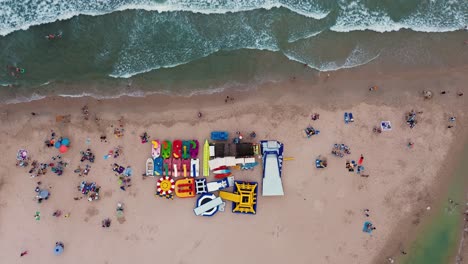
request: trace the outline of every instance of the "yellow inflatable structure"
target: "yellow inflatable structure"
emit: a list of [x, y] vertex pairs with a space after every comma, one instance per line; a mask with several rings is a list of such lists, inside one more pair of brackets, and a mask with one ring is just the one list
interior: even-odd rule
[[219, 192], [219, 197], [225, 200], [233, 201], [233, 206], [232, 213], [256, 214], [257, 194], [258, 184], [254, 182], [247, 182], [235, 181], [234, 188], [234, 193], [222, 191]]

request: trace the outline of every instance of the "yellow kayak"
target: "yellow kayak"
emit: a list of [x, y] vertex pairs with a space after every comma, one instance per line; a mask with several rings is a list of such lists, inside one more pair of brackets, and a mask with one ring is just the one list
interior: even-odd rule
[[209, 150], [209, 145], [208, 140], [205, 140], [204, 146], [203, 161], [203, 176], [208, 177], [209, 175], [209, 164], [208, 162], [210, 157]]

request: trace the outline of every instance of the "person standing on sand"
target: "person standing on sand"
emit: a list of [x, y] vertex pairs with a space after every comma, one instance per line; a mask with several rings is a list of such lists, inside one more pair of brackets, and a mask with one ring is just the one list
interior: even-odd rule
[[358, 165], [362, 165], [364, 158], [362, 154], [361, 154], [360, 158], [358, 162]]

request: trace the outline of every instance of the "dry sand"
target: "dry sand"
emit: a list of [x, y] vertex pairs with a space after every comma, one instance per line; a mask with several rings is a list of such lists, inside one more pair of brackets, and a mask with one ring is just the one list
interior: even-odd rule
[[[357, 70], [334, 73], [328, 78], [321, 77], [314, 83], [297, 80], [265, 87], [246, 93], [230, 93], [235, 102], [224, 103], [225, 94], [219, 94], [181, 98], [162, 96], [108, 100], [52, 98], [34, 102], [1, 107], [0, 143], [4, 152], [0, 157], [0, 258], [3, 263], [179, 263], [383, 263], [388, 249], [409, 239], [409, 235], [394, 237], [403, 230], [408, 234], [430, 213], [425, 208], [433, 204], [447, 175], [440, 170], [442, 164], [451, 157], [451, 146], [466, 134], [467, 81], [466, 68], [445, 72], [417, 73], [394, 76], [379, 75], [369, 78]], [[257, 139], [276, 139], [285, 143], [285, 155], [295, 160], [285, 162], [283, 174], [285, 197], [258, 197], [258, 215], [238, 215], [230, 212], [231, 206], [211, 218], [197, 217], [192, 212], [196, 199], [180, 199], [168, 200], [154, 197], [155, 178], [142, 178], [145, 161], [150, 155], [150, 144], [140, 144], [139, 135], [146, 130], [153, 139], [206, 139], [212, 129], [248, 133], [256, 130]], [[35, 159], [45, 163], [58, 153], [56, 149], [44, 147], [43, 141], [50, 135], [50, 128], [72, 140], [72, 148], [62, 157], [70, 163], [62, 177], [49, 172], [45, 176], [30, 178], [26, 169], [15, 167], [16, 150], [27, 148]], [[133, 185], [125, 191], [120, 190], [110, 166], [113, 162], [134, 167]], [[102, 185], [101, 200], [92, 202], [72, 199], [80, 195], [76, 188], [83, 179]], [[97, 157], [88, 176], [80, 177], [72, 172], [80, 163], [79, 151], [87, 149], [86, 138]], [[364, 165], [368, 179], [347, 171], [344, 166], [347, 159], [358, 160], [361, 154], [365, 156]], [[37, 181], [51, 188], [52, 197], [40, 205], [33, 200]], [[351, 155], [339, 158], [329, 154], [334, 143], [344, 143], [351, 147]], [[404, 122], [405, 111], [423, 111], [418, 125], [412, 130]], [[240, 180], [261, 181], [261, 168], [257, 167], [253, 172], [235, 172], [234, 177]], [[382, 120], [391, 120], [393, 131], [374, 134], [371, 129]], [[103, 160], [103, 156], [116, 145], [123, 146], [123, 155], [116, 159]], [[120, 116], [124, 117], [125, 136], [118, 139], [112, 136], [113, 126], [117, 126]], [[302, 131], [309, 123], [322, 132], [308, 139], [302, 138]], [[125, 204], [125, 221], [119, 224], [114, 212], [118, 201]], [[314, 167], [314, 160], [319, 154], [328, 158], [329, 168], [319, 170]], [[54, 257], [53, 247], [56, 240], [65, 242], [65, 253]], [[72, 114], [72, 123], [59, 124], [54, 121], [57, 114]], [[377, 229], [370, 235], [361, 231], [365, 220], [371, 220]], [[90, 105], [91, 119], [83, 121], [79, 108], [86, 104]], [[342, 118], [345, 111], [354, 113], [355, 122], [345, 126]], [[433, 90], [436, 94], [432, 100], [424, 101], [420, 94], [423, 89]], [[102, 229], [101, 222], [107, 216], [113, 220], [110, 229]], [[456, 127], [448, 129], [448, 116], [457, 116]], [[69, 218], [51, 216], [56, 209], [70, 214]], [[381, 86], [378, 91], [370, 92], [366, 89], [373, 84]], [[310, 121], [313, 112], [321, 113], [319, 121]], [[110, 142], [99, 142], [100, 134], [106, 134]], [[41, 221], [36, 221], [33, 216], [36, 211], [41, 211]], [[442, 89], [451, 90], [447, 96], [437, 94]], [[370, 218], [365, 218], [363, 211], [370, 208]], [[466, 95], [460, 98], [454, 94], [463, 90]], [[28, 250], [28, 256], [19, 257], [22, 250]], [[413, 148], [406, 147], [409, 140], [415, 143]], [[198, 111], [202, 111], [204, 117], [197, 119]]]

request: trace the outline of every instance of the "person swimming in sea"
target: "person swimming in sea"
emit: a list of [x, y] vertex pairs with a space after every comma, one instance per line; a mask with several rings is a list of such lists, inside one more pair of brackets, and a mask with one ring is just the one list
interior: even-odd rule
[[61, 39], [62, 35], [63, 34], [60, 33], [56, 34], [50, 34], [45, 37], [49, 40]]

